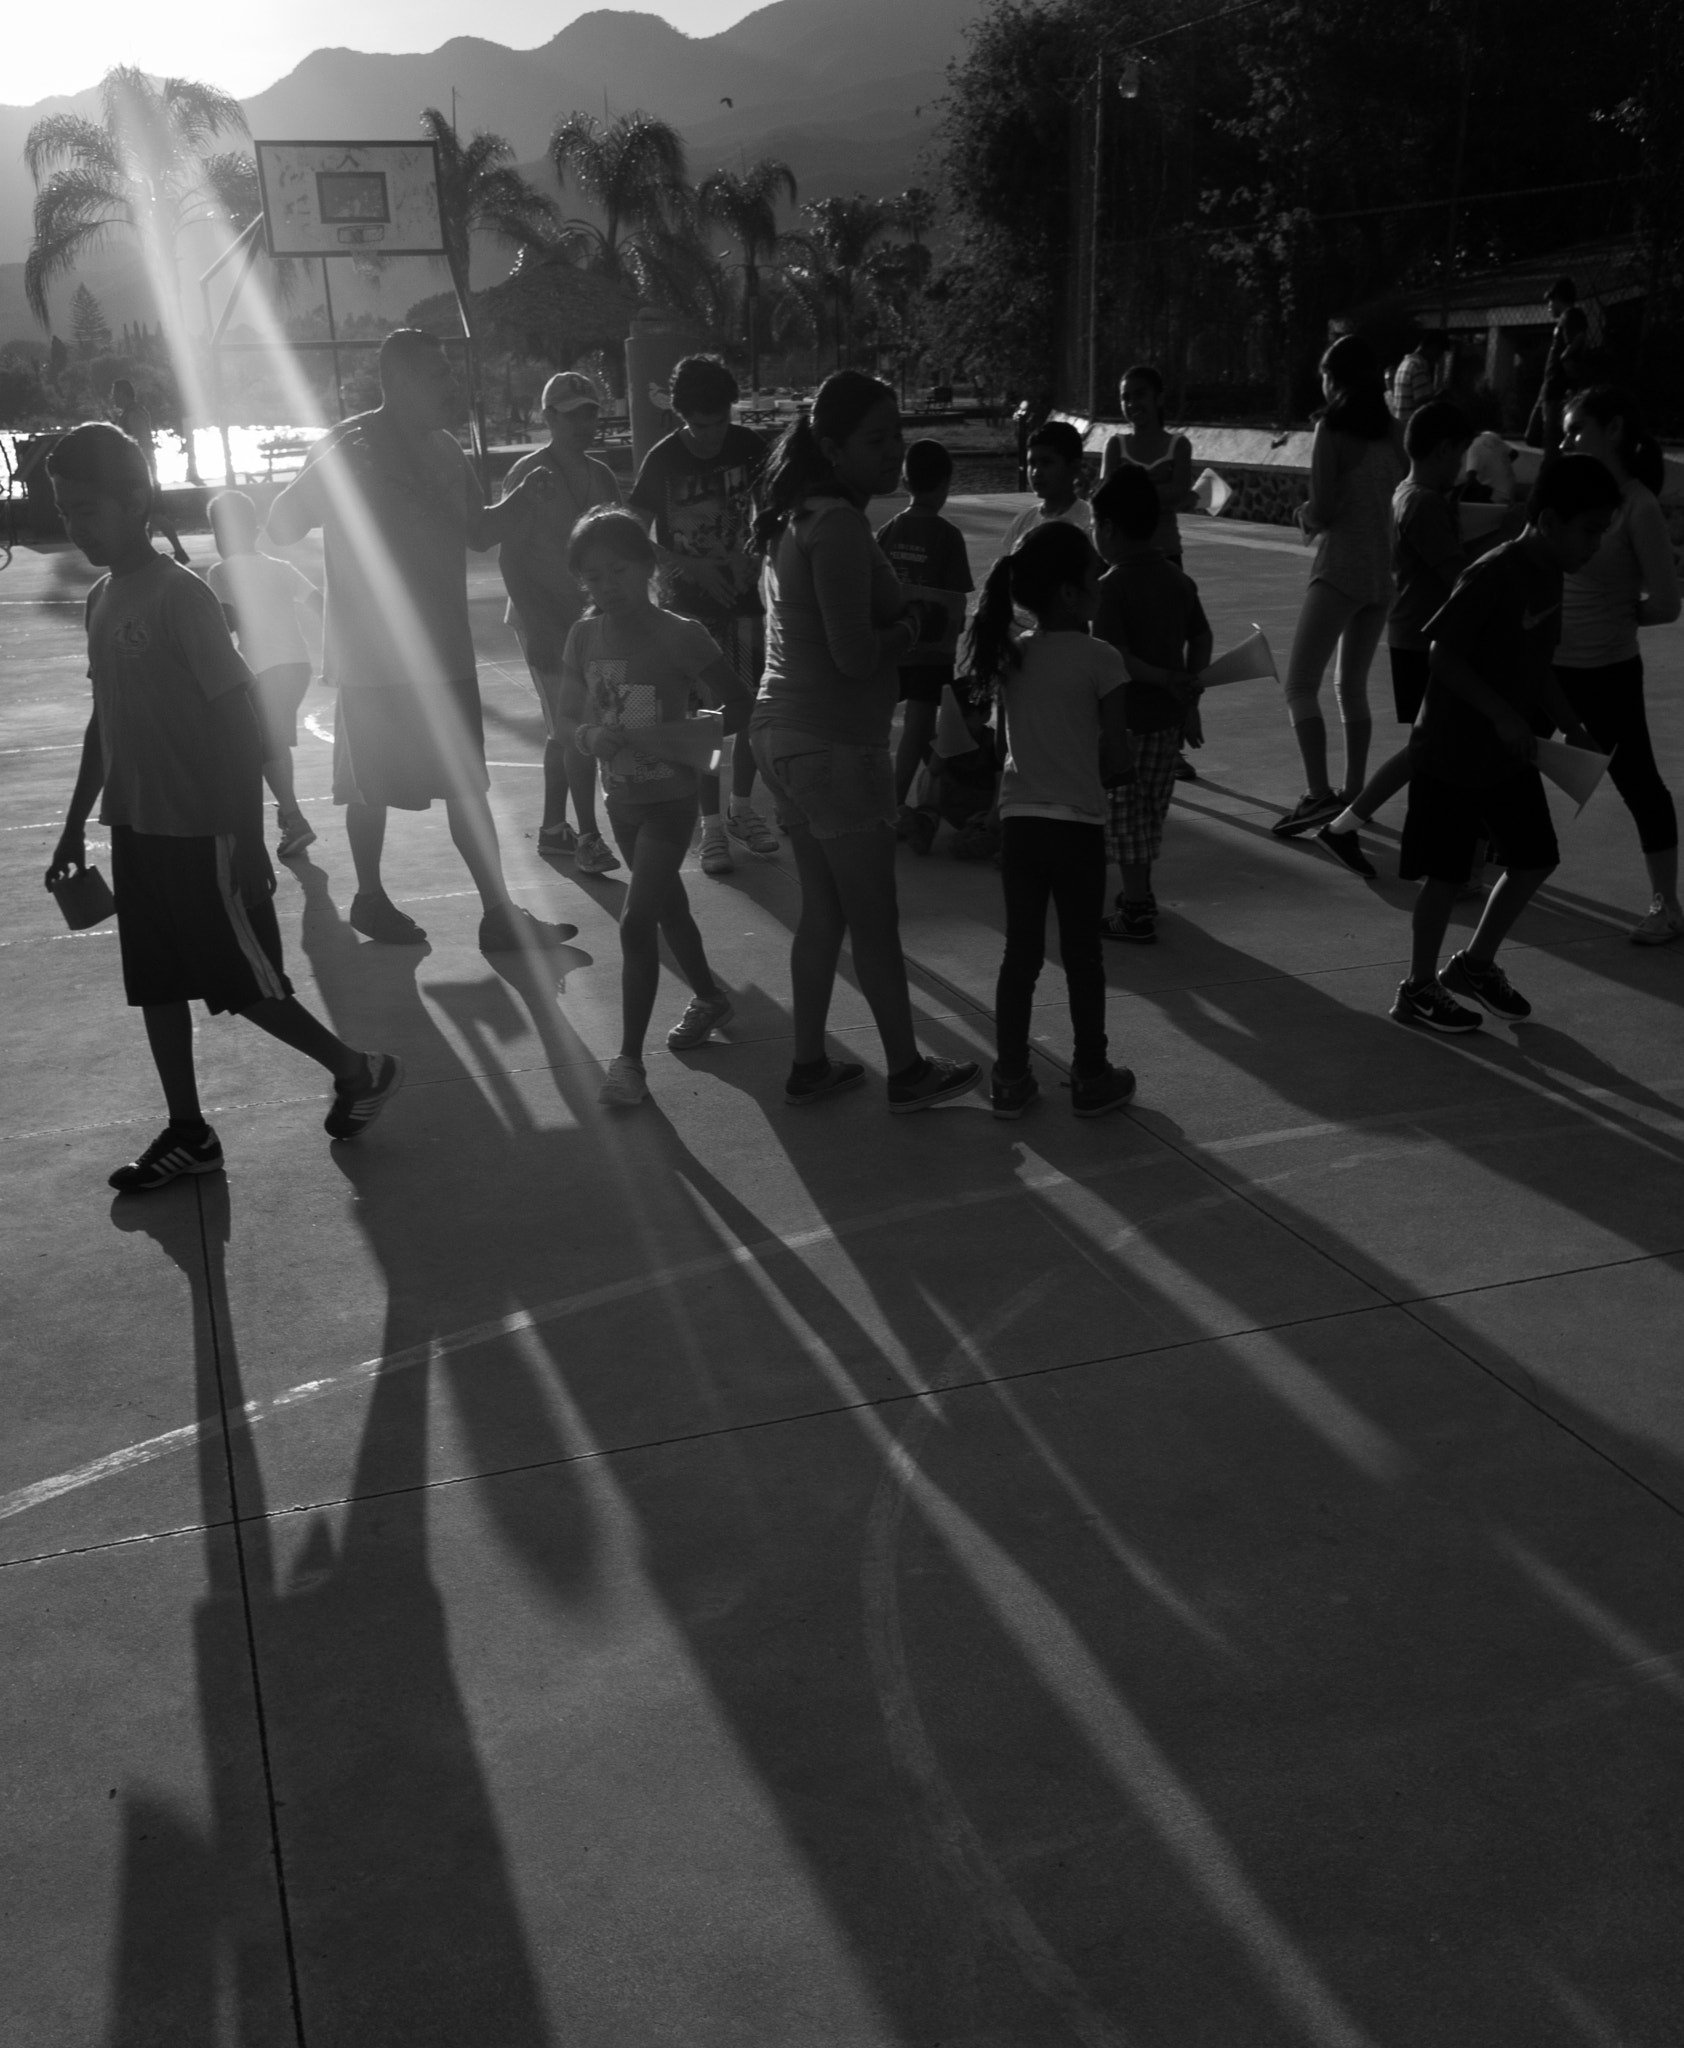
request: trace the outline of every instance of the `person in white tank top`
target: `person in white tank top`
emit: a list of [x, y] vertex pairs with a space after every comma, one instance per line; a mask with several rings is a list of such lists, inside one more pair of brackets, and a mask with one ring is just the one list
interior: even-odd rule
[[1563, 450], [1598, 458], [1621, 486], [1622, 502], [1598, 552], [1586, 568], [1566, 578], [1556, 672], [1571, 705], [1602, 750], [1613, 753], [1609, 774], [1635, 821], [1651, 888], [1651, 907], [1629, 935], [1639, 945], [1661, 945], [1684, 937], [1684, 913], [1678, 896], [1678, 831], [1676, 805], [1656, 763], [1645, 712], [1639, 628], [1676, 621], [1681, 608], [1678, 576], [1668, 527], [1656, 494], [1664, 479], [1664, 458], [1627, 394], [1605, 384], [1577, 392], [1568, 402], [1563, 421]]

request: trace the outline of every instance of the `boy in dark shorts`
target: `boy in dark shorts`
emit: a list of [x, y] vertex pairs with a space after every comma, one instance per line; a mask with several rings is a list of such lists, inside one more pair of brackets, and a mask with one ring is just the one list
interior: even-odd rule
[[[1454, 491], [1474, 430], [1461, 409], [1447, 400], [1432, 400], [1413, 411], [1404, 432], [1410, 472], [1393, 496], [1392, 561], [1395, 588], [1387, 619], [1387, 638], [1396, 714], [1400, 723], [1413, 728], [1425, 695], [1429, 665], [1428, 626], [1447, 600], [1471, 557], [1496, 542], [1514, 537], [1523, 517], [1474, 546], [1463, 539]], [[1411, 779], [1412, 738], [1376, 770], [1348, 808], [1321, 828], [1315, 836], [1346, 865], [1369, 878], [1377, 872], [1362, 851], [1357, 832]]]
[[1102, 578], [1092, 631], [1122, 654], [1129, 677], [1124, 694], [1125, 719], [1135, 757], [1134, 780], [1108, 790], [1107, 854], [1120, 870], [1121, 889], [1102, 927], [1107, 937], [1135, 943], [1155, 943], [1157, 908], [1150, 881], [1174, 787], [1182, 736], [1199, 697], [1197, 677], [1211, 659], [1212, 637], [1193, 579], [1158, 550], [1153, 539], [1162, 514], [1157, 489], [1147, 468], [1126, 464], [1103, 483], [1093, 498], [1094, 539], [1109, 568]]
[[[765, 639], [757, 569], [747, 550], [753, 519], [753, 491], [769, 454], [763, 438], [730, 418], [740, 390], [732, 373], [717, 357], [695, 354], [676, 364], [668, 390], [679, 428], [648, 450], [627, 501], [654, 534], [666, 608], [700, 623], [725, 654], [751, 704], [760, 685]], [[701, 792], [701, 866], [710, 875], [730, 874], [734, 867], [727, 835], [763, 858], [779, 852], [779, 836], [751, 804], [756, 768], [747, 740], [737, 746], [735, 736], [748, 713], [735, 702], [726, 710], [730, 788], [728, 819], [721, 819], [719, 775], [703, 775]]]
[[226, 491], [212, 498], [207, 508], [220, 557], [205, 576], [253, 676], [265, 752], [263, 775], [277, 802], [278, 857], [290, 861], [317, 839], [297, 802], [292, 769], [292, 749], [297, 739], [297, 715], [311, 679], [311, 660], [296, 614], [301, 606], [321, 618], [323, 594], [295, 565], [258, 551], [256, 508], [244, 492]]
[[[1593, 557], [1619, 503], [1619, 488], [1608, 469], [1589, 457], [1566, 456], [1545, 465], [1535, 488], [1524, 533], [1473, 563], [1428, 628], [1431, 656], [1401, 849], [1399, 876], [1424, 883], [1414, 909], [1411, 972], [1400, 985], [1390, 1014], [1401, 1022], [1449, 1033], [1475, 1030], [1483, 1020], [1455, 998], [1467, 997], [1495, 1016], [1524, 1020], [1531, 1008], [1494, 960], [1499, 945], [1559, 860], [1557, 843], [1536, 760], [1537, 740], [1559, 727], [1573, 746], [1593, 747], [1553, 674], [1564, 579]], [[1503, 869], [1466, 949], [1437, 965], [1451, 912], [1479, 837], [1488, 831]]]
[[297, 1001], [287, 980], [273, 905], [274, 873], [263, 844], [261, 741], [248, 669], [235, 649], [216, 599], [199, 579], [156, 552], [147, 540], [151, 489], [143, 452], [114, 426], [92, 422], [60, 438], [46, 462], [68, 535], [92, 563], [110, 571], [88, 594], [87, 622], [94, 707], [64, 828], [45, 878], [49, 889], [85, 866], [85, 821], [103, 789], [102, 823], [109, 825], [126, 998], [141, 1010], [171, 1120], [152, 1145], [109, 1177], [121, 1192], [149, 1192], [183, 1175], [217, 1172], [224, 1162], [218, 1138], [203, 1118], [194, 1069], [190, 1001], [243, 1016], [328, 1069], [336, 1084], [325, 1127], [336, 1140], [356, 1137], [401, 1085], [402, 1067], [395, 1055], [362, 1052], [341, 1041]]
[[954, 681], [956, 649], [965, 614], [965, 598], [974, 588], [964, 535], [941, 515], [951, 484], [953, 461], [947, 449], [935, 439], [920, 439], [907, 449], [902, 472], [912, 503], [877, 530], [877, 542], [911, 596], [929, 600], [924, 613], [926, 636], [904, 659], [899, 670], [904, 721], [895, 761], [895, 784], [905, 834], [913, 823], [905, 811], [908, 791], [918, 767], [928, 759], [944, 687]]

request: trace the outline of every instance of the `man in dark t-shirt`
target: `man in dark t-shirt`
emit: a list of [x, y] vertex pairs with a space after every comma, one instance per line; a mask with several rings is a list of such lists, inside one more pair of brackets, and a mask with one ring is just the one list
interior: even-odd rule
[[[1553, 675], [1564, 579], [1594, 556], [1619, 501], [1619, 488], [1603, 464], [1571, 455], [1546, 467], [1538, 482], [1526, 532], [1472, 564], [1427, 629], [1431, 658], [1400, 854], [1400, 877], [1423, 880], [1413, 915], [1411, 974], [1400, 986], [1390, 1014], [1398, 1020], [1446, 1033], [1478, 1029], [1480, 1016], [1455, 999], [1465, 995], [1499, 1018], [1524, 1019], [1531, 1008], [1495, 963], [1495, 952], [1560, 856], [1538, 768], [1538, 740], [1559, 727], [1574, 746], [1593, 747]], [[1439, 969], [1439, 955], [1457, 893], [1482, 830], [1490, 832], [1502, 870], [1468, 946]]]
[[[721, 647], [751, 702], [759, 686], [764, 650], [764, 625], [756, 569], [748, 550], [753, 518], [753, 491], [770, 452], [760, 435], [730, 420], [739, 392], [735, 377], [717, 357], [691, 355], [676, 365], [669, 392], [679, 428], [648, 450], [627, 502], [649, 524], [656, 544], [666, 607], [700, 622]], [[780, 849], [777, 834], [752, 806], [755, 763], [747, 745], [732, 748], [729, 834], [756, 855], [773, 855]], [[703, 775], [701, 865], [708, 874], [726, 874], [734, 868], [720, 809], [719, 777]], [[730, 706], [725, 717], [728, 737], [737, 731], [738, 707]]]

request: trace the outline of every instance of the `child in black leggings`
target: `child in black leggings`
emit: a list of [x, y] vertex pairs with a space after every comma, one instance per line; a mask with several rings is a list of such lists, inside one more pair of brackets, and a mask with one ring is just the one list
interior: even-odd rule
[[[1072, 1103], [1076, 1116], [1095, 1117], [1124, 1106], [1134, 1095], [1135, 1076], [1107, 1059], [1106, 992], [1101, 935], [1106, 869], [1104, 829], [1107, 778], [1123, 780], [1133, 772], [1124, 712], [1126, 670], [1116, 650], [1091, 636], [1101, 565], [1090, 540], [1073, 526], [1049, 522], [1030, 531], [991, 571], [969, 636], [967, 668], [999, 693], [1006, 754], [1000, 786], [1001, 864], [1007, 916], [1006, 946], [996, 990], [997, 1055], [990, 1092], [996, 1118], [1020, 1117], [1040, 1092], [1029, 1062], [1029, 1031], [1035, 989], [1043, 962], [1049, 899], [1056, 909], [1074, 1036]], [[1020, 641], [1013, 627], [1013, 604], [1034, 616], [1038, 630]]]

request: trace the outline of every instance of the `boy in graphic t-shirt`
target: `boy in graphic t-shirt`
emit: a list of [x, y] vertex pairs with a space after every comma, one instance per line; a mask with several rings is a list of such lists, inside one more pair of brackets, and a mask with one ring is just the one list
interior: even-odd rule
[[964, 625], [965, 599], [974, 587], [964, 535], [941, 515], [951, 483], [954, 462], [944, 445], [932, 439], [920, 439], [907, 448], [903, 474], [913, 502], [879, 528], [875, 539], [910, 595], [931, 601], [923, 614], [926, 636], [903, 660], [899, 669], [904, 720], [895, 763], [896, 796], [903, 808], [917, 767], [928, 758], [944, 687], [953, 683], [958, 636]]
[[[1432, 651], [1400, 854], [1399, 877], [1423, 882], [1413, 915], [1411, 973], [1400, 985], [1390, 1014], [1400, 1022], [1451, 1033], [1475, 1030], [1483, 1020], [1454, 998], [1465, 995], [1496, 1016], [1523, 1020], [1531, 1009], [1494, 960], [1498, 947], [1558, 861], [1558, 847], [1536, 760], [1538, 739], [1559, 727], [1574, 746], [1594, 745], [1565, 699], [1553, 670], [1565, 576], [1581, 568], [1595, 554], [1620, 499], [1611, 473], [1590, 457], [1566, 456], [1546, 465], [1538, 477], [1524, 534], [1479, 558], [1464, 574], [1427, 630]], [[1476, 839], [1488, 830], [1503, 868], [1468, 946], [1439, 969], [1439, 956], [1456, 896], [1465, 880]]]
[[46, 459], [56, 502], [71, 541], [106, 574], [88, 594], [87, 626], [93, 709], [64, 826], [45, 877], [49, 889], [85, 867], [85, 823], [102, 791], [101, 822], [109, 826], [123, 979], [128, 1002], [140, 1008], [170, 1121], [148, 1148], [109, 1175], [119, 1192], [143, 1192], [223, 1168], [221, 1143], [202, 1115], [194, 1064], [191, 1001], [243, 1016], [329, 1070], [336, 1086], [324, 1128], [335, 1139], [355, 1138], [402, 1084], [402, 1064], [393, 1054], [365, 1053], [344, 1043], [297, 1001], [284, 971], [279, 931], [271, 899], [276, 880], [263, 844], [261, 738], [253, 706], [250, 671], [235, 649], [217, 601], [201, 580], [155, 552], [147, 537], [152, 487], [143, 451], [116, 427], [94, 422], [62, 436]]
[[[760, 435], [730, 419], [740, 390], [729, 368], [716, 357], [695, 354], [675, 366], [670, 385], [671, 406], [681, 425], [647, 452], [627, 501], [654, 534], [667, 608], [701, 623], [720, 646], [751, 700], [759, 687], [764, 656], [764, 621], [756, 566], [747, 550], [753, 519], [753, 491], [770, 452]], [[751, 805], [756, 766], [747, 744], [722, 749], [732, 762], [729, 820], [721, 820], [718, 775], [703, 776], [701, 864], [704, 872], [719, 876], [734, 868], [726, 832], [758, 856], [778, 853], [779, 837]]]

